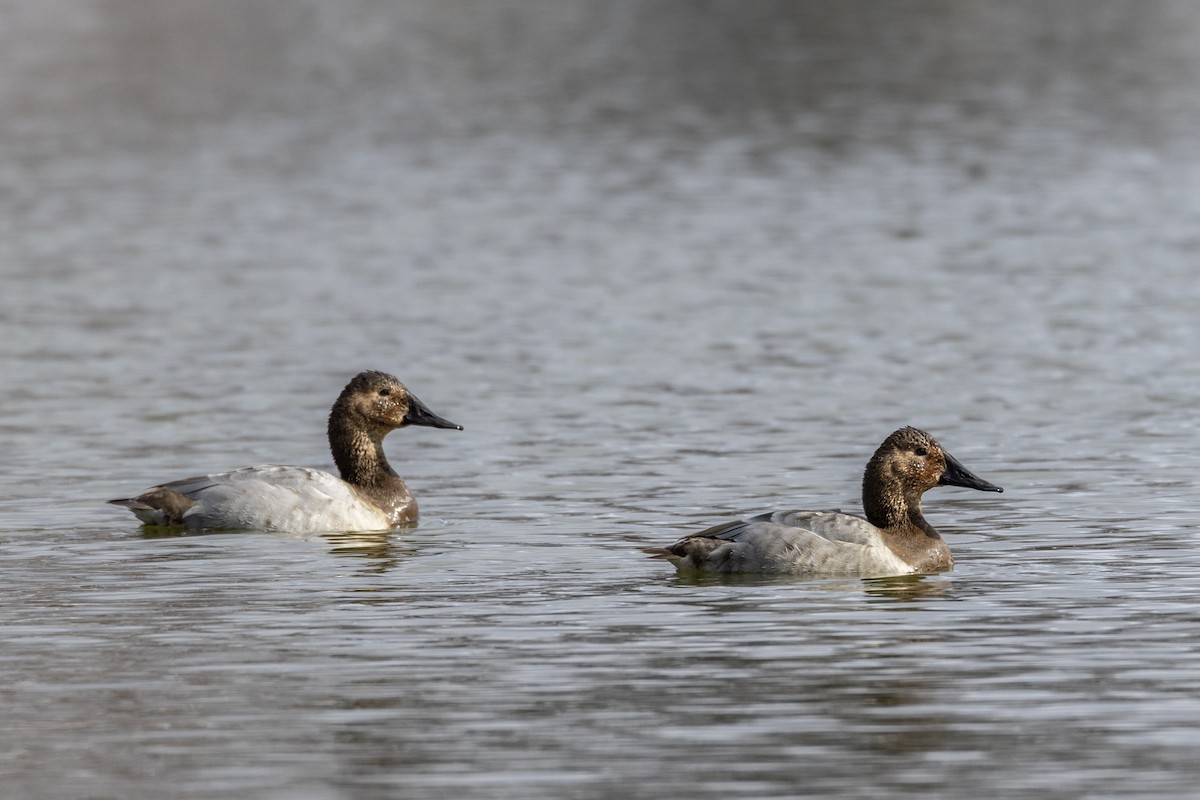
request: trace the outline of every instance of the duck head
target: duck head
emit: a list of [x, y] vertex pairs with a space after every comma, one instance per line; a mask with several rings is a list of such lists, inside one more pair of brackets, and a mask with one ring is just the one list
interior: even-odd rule
[[411, 425], [461, 430], [461, 426], [444, 419], [430, 410], [396, 378], [389, 374], [377, 371], [366, 371], [358, 374], [348, 383], [334, 404], [331, 414], [331, 424], [337, 419], [350, 426], [370, 433], [373, 438], [381, 438], [392, 430]]
[[1003, 492], [1002, 488], [978, 477], [951, 455], [927, 432], [911, 427], [904, 427], [892, 433], [879, 447], [868, 463], [863, 480], [863, 503], [869, 521], [879, 528], [892, 527], [905, 521], [919, 519], [921, 514], [921, 497], [925, 491], [940, 485], [958, 486], [982, 491]]

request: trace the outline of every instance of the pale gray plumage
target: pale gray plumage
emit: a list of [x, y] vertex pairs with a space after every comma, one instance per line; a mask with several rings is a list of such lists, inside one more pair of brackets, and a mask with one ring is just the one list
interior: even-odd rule
[[936, 485], [955, 485], [995, 492], [1003, 490], [975, 476], [941, 448], [929, 434], [914, 428], [902, 428], [888, 437], [869, 461], [863, 479], [863, 501], [867, 519], [834, 511], [781, 511], [764, 514], [748, 520], [728, 522], [682, 539], [667, 548], [650, 548], [652, 555], [668, 559], [679, 568], [722, 573], [750, 573], [863, 576], [872, 577], [941, 571], [954, 564], [948, 547], [922, 515], [921, 494]]
[[718, 533], [687, 538], [688, 547], [685, 555], [667, 556], [679, 566], [721, 573], [752, 573], [838, 575], [854, 574], [867, 576], [906, 574], [913, 570], [886, 547], [879, 530], [862, 518], [836, 512], [810, 511], [787, 511], [772, 513], [730, 524]]
[[303, 467], [266, 465], [183, 479], [154, 486], [136, 497], [108, 501], [128, 508], [146, 525], [182, 526], [193, 529], [246, 529], [300, 532], [385, 530], [417, 520], [417, 505], [404, 482], [390, 466], [382, 449], [382, 439], [392, 430], [409, 425], [462, 429], [431, 412], [393, 376], [380, 372], [362, 372], [349, 382], [331, 409], [328, 428], [330, 447], [342, 477]]
[[[179, 525], [195, 529], [234, 529], [302, 532], [313, 531], [357, 531], [384, 530], [395, 526], [392, 519], [378, 506], [365, 499], [352, 485], [329, 473], [313, 469], [290, 466], [263, 465], [175, 481], [152, 488], [138, 498], [110, 502], [128, 507], [145, 525]], [[177, 516], [161, 502], [151, 505], [155, 497], [162, 497], [165, 490], [189, 498], [193, 503]], [[401, 501], [406, 507], [412, 499], [405, 489]]]

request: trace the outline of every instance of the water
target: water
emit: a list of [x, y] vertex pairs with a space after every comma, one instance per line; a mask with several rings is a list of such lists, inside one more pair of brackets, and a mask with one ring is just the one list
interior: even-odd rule
[[[440, 3], [222, 3], [59, 0], [9, 3], [0, 37], [0, 265], [4, 470], [0, 477], [0, 769], [8, 796], [25, 798], [768, 797], [1190, 796], [1200, 775], [1199, 561], [1196, 537], [1198, 338], [1200, 13], [1189, 3]], [[394, 433], [387, 448], [423, 505], [421, 527], [393, 535], [148, 537], [105, 499], [196, 472], [267, 462], [328, 467], [323, 417], [347, 377], [366, 367], [396, 372], [431, 408], [467, 429]], [[972, 471], [1007, 488], [1002, 496], [940, 488], [925, 505], [957, 556], [955, 571], [925, 579], [867, 580], [685, 579], [639, 551], [725, 518], [781, 507], [856, 507], [860, 469], [883, 436], [903, 423], [927, 427]]]

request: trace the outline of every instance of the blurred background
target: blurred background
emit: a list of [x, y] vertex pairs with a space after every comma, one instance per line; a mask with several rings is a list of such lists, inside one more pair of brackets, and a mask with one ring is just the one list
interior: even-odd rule
[[[0, 767], [23, 797], [237, 797], [540, 796], [898, 796], [912, 793], [1186, 796], [1196, 784], [1195, 526], [1200, 225], [1200, 7], [1182, 0], [971, 1], [369, 0], [0, 0], [0, 389], [5, 470], [0, 471], [0, 621], [13, 636], [0, 663], [7, 727]], [[247, 535], [149, 538], [107, 500], [167, 479], [268, 461], [330, 468], [323, 421], [340, 387], [361, 368], [395, 372], [425, 403], [466, 431], [400, 431], [387, 446], [426, 515], [419, 530], [358, 540]], [[840, 582], [690, 583], [637, 550], [734, 515], [792, 506], [857, 508], [861, 465], [893, 428], [921, 425], [1005, 495], [937, 491], [926, 509], [959, 558], [955, 572], [899, 587]], [[726, 764], [720, 779], [680, 767]]]
[[[949, 425], [961, 414], [988, 419], [1011, 441], [1038, 426], [1037, 447], [1093, 438], [1121, 425], [1191, 426], [1187, 414], [1157, 414], [1147, 395], [1186, 405], [1195, 387], [1196, 224], [1197, 16], [1188, 3], [784, 2], [432, 2], [323, 4], [50, 0], [6, 3], [0, 127], [0, 265], [7, 285], [0, 317], [11, 415], [28, 414], [75, 448], [103, 419], [79, 429], [71, 392], [118, 397], [122, 436], [217, 442], [216, 457], [238, 457], [224, 440], [287, 393], [317, 416], [349, 374], [368, 367], [398, 372], [419, 393], [449, 396], [481, 435], [556, 414], [642, 428], [612, 403], [650, 402], [658, 427], [727, 429], [706, 404], [723, 392], [738, 391], [743, 421], [832, 425], [833, 449], [907, 422]], [[37, 473], [50, 441], [11, 450], [10, 464]], [[293, 436], [266, 428], [259, 459], [285, 458]], [[149, 431], [137, 421], [176, 411], [172, 431]], [[323, 458], [323, 441], [291, 458]], [[514, 440], [476, 440], [484, 453]]]

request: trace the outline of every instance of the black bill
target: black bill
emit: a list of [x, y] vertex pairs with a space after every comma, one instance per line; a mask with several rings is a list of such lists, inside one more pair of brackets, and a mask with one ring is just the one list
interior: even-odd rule
[[969, 488], [984, 491], [1003, 492], [1002, 488], [980, 478], [967, 469], [956, 459], [948, 453], [944, 453], [946, 465], [945, 470], [939, 481], [939, 485], [948, 485]]
[[408, 399], [409, 407], [404, 419], [405, 424], [417, 425], [438, 428], [462, 430], [462, 426], [449, 421], [432, 412], [416, 397], [410, 394]]

